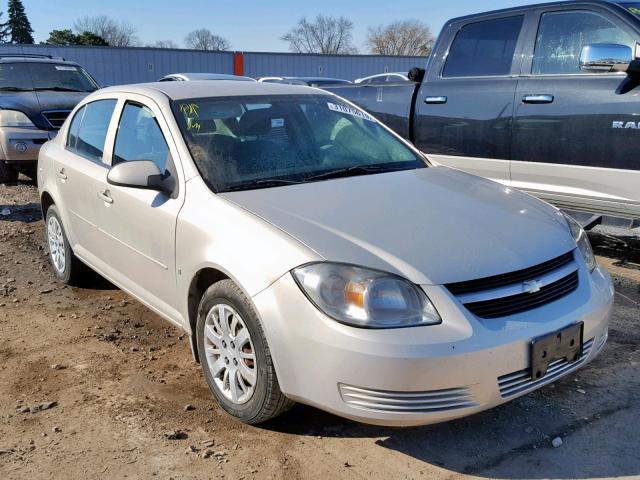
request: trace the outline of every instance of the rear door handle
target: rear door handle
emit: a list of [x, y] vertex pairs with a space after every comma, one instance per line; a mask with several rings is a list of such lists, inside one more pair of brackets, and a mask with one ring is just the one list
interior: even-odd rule
[[62, 168], [58, 170], [57, 170], [56, 174], [60, 179], [65, 180], [67, 179], [67, 174], [66, 176], [65, 170], [66, 169]]
[[549, 94], [532, 94], [530, 95], [526, 95], [522, 98], [523, 103], [532, 104], [548, 104], [554, 102], [554, 96]]
[[424, 99], [424, 103], [427, 104], [443, 104], [447, 103], [448, 98], [446, 97], [448, 96], [429, 96]]
[[99, 198], [106, 203], [111, 204], [113, 203], [113, 200], [111, 196], [110, 195], [108, 190], [104, 190], [106, 191], [102, 191], [98, 192], [98, 198]]

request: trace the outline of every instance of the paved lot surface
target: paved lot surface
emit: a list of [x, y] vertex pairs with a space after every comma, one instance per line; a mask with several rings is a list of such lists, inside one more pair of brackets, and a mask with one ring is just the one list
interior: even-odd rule
[[[0, 479], [139, 478], [199, 479], [358, 478], [410, 479], [429, 478], [596, 478], [640, 477], [640, 237], [627, 232], [606, 230], [591, 236], [600, 260], [613, 274], [618, 292], [609, 343], [601, 355], [583, 370], [539, 391], [495, 409], [458, 421], [423, 428], [397, 429], [364, 426], [300, 405], [278, 420], [259, 428], [241, 425], [228, 417], [213, 403], [198, 366], [192, 362], [187, 337], [125, 294], [97, 278], [85, 289], [68, 288], [56, 283], [49, 269], [36, 188], [23, 183], [14, 187], [0, 187]], [[564, 441], [558, 449], [550, 444], [557, 436]]]

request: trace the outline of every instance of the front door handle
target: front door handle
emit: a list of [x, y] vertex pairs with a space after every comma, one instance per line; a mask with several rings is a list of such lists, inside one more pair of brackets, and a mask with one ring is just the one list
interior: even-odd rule
[[424, 103], [427, 104], [443, 104], [447, 103], [448, 98], [446, 97], [448, 96], [429, 96], [424, 99]]
[[532, 104], [548, 104], [554, 102], [554, 96], [549, 94], [529, 94], [531, 95], [526, 95], [522, 98], [523, 103]]
[[106, 203], [111, 204], [113, 203], [113, 199], [110, 195], [109, 191], [107, 190], [103, 191], [98, 192], [98, 198], [99, 198]]
[[67, 178], [67, 174], [66, 176], [65, 170], [64, 168], [60, 168], [56, 173], [59, 178], [63, 180], [66, 180]]

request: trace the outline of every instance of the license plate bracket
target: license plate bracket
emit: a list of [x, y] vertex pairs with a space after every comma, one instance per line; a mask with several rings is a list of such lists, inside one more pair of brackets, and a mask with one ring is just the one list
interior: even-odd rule
[[564, 328], [551, 334], [535, 339], [531, 342], [530, 357], [531, 355], [531, 379], [534, 381], [542, 379], [547, 373], [550, 364], [557, 360], [565, 360], [569, 363], [573, 363], [579, 360], [582, 352], [583, 336], [583, 321]]

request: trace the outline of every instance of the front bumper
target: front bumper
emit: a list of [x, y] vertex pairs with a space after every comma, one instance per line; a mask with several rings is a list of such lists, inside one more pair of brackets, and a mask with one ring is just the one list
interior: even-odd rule
[[4, 161], [8, 163], [17, 164], [37, 162], [39, 151], [42, 145], [47, 141], [55, 137], [57, 132], [53, 131], [42, 130], [35, 128], [0, 127], [0, 161]]
[[[613, 288], [608, 273], [599, 267], [591, 274], [581, 267], [579, 289], [565, 297], [541, 307], [505, 318], [487, 320], [475, 318], [442, 286], [423, 286], [443, 318], [441, 325], [405, 329], [375, 330], [353, 328], [331, 320], [310, 304], [290, 275], [286, 274], [266, 290], [252, 298], [262, 320], [282, 391], [292, 399], [361, 422], [383, 425], [406, 426], [435, 423], [465, 416], [496, 406], [545, 385], [591, 361], [604, 345], [613, 304]], [[541, 380], [533, 382], [527, 380], [530, 341], [579, 321], [584, 322], [583, 356], [577, 363], [557, 365]]]

